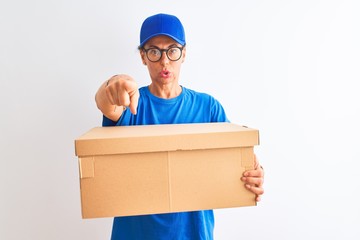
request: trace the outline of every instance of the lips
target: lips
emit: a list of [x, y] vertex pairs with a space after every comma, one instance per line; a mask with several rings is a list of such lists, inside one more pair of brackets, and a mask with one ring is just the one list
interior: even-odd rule
[[170, 77], [170, 71], [166, 70], [162, 70], [160, 73], [161, 77], [167, 78]]

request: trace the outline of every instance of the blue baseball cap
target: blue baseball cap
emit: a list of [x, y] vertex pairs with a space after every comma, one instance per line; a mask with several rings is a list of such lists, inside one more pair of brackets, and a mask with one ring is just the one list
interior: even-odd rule
[[143, 47], [146, 42], [153, 37], [160, 35], [164, 35], [170, 37], [183, 46], [186, 44], [185, 38], [185, 34], [183, 26], [179, 19], [175, 16], [161, 13], [149, 17], [144, 21], [141, 27], [140, 38], [140, 47]]

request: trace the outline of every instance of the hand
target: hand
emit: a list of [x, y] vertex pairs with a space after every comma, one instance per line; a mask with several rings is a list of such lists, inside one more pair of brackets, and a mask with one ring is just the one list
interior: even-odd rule
[[264, 178], [264, 171], [262, 167], [260, 165], [256, 156], [257, 155], [254, 155], [255, 159], [255, 166], [254, 170], [245, 171], [241, 180], [245, 183], [245, 187], [250, 191], [256, 194], [256, 200], [258, 203], [261, 199], [261, 196], [264, 192], [263, 186]]
[[106, 84], [106, 95], [109, 101], [113, 105], [120, 106], [129, 107], [131, 112], [136, 115], [137, 109], [139, 94], [138, 88], [136, 83], [133, 78], [127, 75], [122, 74], [120, 75], [116, 75], [109, 79]]

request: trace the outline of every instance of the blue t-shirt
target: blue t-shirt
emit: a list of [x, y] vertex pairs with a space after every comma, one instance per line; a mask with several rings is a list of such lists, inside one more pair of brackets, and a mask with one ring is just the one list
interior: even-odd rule
[[[192, 90], [182, 87], [182, 91], [180, 95], [171, 99], [165, 99], [159, 98], [150, 93], [148, 87], [143, 87], [139, 89], [140, 95], [137, 110], [137, 114], [133, 115], [128, 108], [124, 111], [117, 123], [103, 116], [103, 126], [116, 126], [162, 124], [196, 123], [219, 122], [227, 122], [228, 120], [224, 110], [220, 103], [214, 98], [208, 94], [196, 92]], [[213, 240], [214, 218], [212, 209], [203, 211], [198, 211], [174, 213], [121, 217], [114, 218], [111, 240], [131, 240], [135, 239], [148, 240]]]

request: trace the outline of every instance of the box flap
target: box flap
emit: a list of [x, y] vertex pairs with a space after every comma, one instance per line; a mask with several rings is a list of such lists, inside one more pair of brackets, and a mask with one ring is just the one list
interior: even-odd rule
[[230, 123], [202, 123], [200, 124], [175, 124], [153, 125], [126, 126], [106, 127], [98, 127], [94, 128], [75, 140], [75, 147], [76, 155], [80, 157], [100, 155], [148, 152], [172, 151], [181, 150], [204, 149], [254, 146], [259, 144], [259, 137], [258, 130]]

